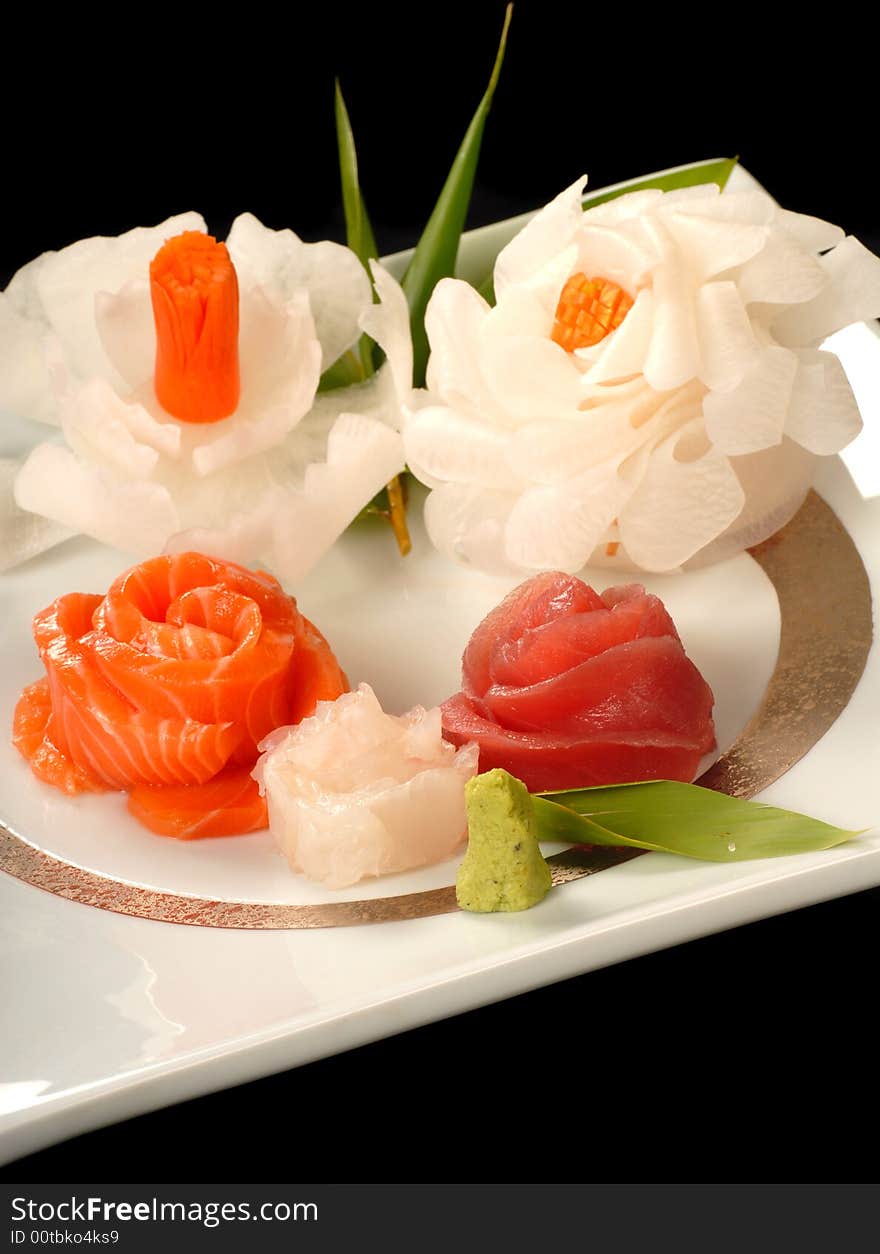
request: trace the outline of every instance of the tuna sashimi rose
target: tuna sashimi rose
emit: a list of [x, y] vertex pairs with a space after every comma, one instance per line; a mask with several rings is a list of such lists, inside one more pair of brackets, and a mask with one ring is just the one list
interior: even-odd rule
[[328, 645], [273, 577], [194, 552], [149, 559], [120, 575], [105, 596], [77, 593], [65, 594], [35, 616], [33, 632], [47, 675], [24, 690], [14, 714], [13, 741], [39, 779], [66, 792], [128, 790], [130, 812], [153, 831], [182, 838], [240, 833], [267, 826], [266, 807], [249, 773], [256, 759], [258, 742], [275, 728], [310, 715], [319, 700], [333, 699], [348, 689], [347, 681]]
[[556, 571], [533, 577], [513, 591], [474, 631], [463, 657], [463, 690], [443, 704], [444, 735], [453, 745], [478, 744], [480, 772], [503, 767], [535, 792], [662, 778], [688, 782], [694, 778], [701, 758], [715, 745], [712, 691], [685, 653], [676, 628], [661, 601], [638, 584], [610, 588], [600, 595], [579, 579]]

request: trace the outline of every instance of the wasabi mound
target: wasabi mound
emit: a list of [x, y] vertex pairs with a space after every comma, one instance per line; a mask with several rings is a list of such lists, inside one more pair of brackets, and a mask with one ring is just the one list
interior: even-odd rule
[[537, 904], [548, 892], [552, 884], [550, 868], [540, 852], [531, 796], [525, 786], [503, 769], [495, 769], [468, 780], [465, 790], [468, 825], [468, 848], [457, 877], [456, 890], [457, 902], [462, 909], [475, 912], [520, 911]]

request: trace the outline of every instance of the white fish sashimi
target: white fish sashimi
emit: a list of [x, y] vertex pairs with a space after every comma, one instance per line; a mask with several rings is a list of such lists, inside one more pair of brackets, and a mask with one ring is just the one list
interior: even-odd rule
[[366, 877], [401, 871], [434, 863], [452, 854], [466, 835], [464, 786], [477, 771], [478, 749], [471, 745], [457, 750], [443, 740], [439, 709], [428, 710], [418, 707], [399, 718], [384, 712], [369, 685], [361, 684], [357, 691], [318, 705], [315, 714], [294, 727], [275, 731], [259, 746], [264, 751], [253, 772], [268, 803], [270, 829], [292, 869], [331, 888], [345, 888]]

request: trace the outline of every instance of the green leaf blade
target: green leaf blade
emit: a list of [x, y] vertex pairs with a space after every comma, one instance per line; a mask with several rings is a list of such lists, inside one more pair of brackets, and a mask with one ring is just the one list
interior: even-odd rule
[[[369, 261], [378, 258], [378, 248], [360, 186], [355, 142], [349, 116], [339, 81], [335, 82], [335, 118], [347, 243], [363, 265], [372, 284]], [[355, 360], [359, 368], [359, 378], [364, 379], [374, 373], [375, 367], [374, 343], [367, 335], [362, 335], [358, 343]], [[345, 384], [322, 381], [324, 389]]]
[[738, 161], [738, 156], [715, 161], [698, 163], [692, 166], [639, 180], [629, 183], [621, 188], [586, 196], [582, 202], [582, 207], [585, 211], [624, 195], [643, 190], [654, 189], [665, 191], [678, 190], [714, 182], [723, 191]]
[[429, 349], [424, 326], [424, 315], [431, 293], [441, 278], [453, 276], [461, 237], [470, 202], [483, 134], [503, 62], [513, 6], [508, 4], [495, 61], [488, 86], [469, 125], [437, 201], [402, 279], [402, 284], [410, 309], [414, 354], [414, 384], [423, 385]]
[[348, 245], [359, 259], [369, 275], [369, 260], [378, 258], [378, 249], [359, 183], [358, 163], [354, 138], [349, 116], [338, 79], [335, 85], [335, 117], [344, 213]]
[[543, 839], [589, 844], [625, 845], [723, 863], [828, 850], [858, 836], [861, 832], [849, 831], [797, 813], [675, 781], [652, 781], [543, 794], [534, 798], [536, 816]]

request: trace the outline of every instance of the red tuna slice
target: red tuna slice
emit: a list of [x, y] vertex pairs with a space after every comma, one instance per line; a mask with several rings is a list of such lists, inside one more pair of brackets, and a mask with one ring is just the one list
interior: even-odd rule
[[606, 785], [633, 780], [666, 779], [690, 781], [695, 775], [704, 752], [711, 748], [714, 736], [708, 741], [684, 742], [681, 738], [662, 733], [637, 735], [573, 736], [556, 733], [526, 733], [507, 730], [484, 718], [464, 694], [459, 693], [443, 704], [444, 737], [457, 746], [476, 742], [480, 748], [479, 771], [503, 768], [522, 781], [531, 792]]
[[573, 576], [550, 572], [534, 577], [510, 594], [477, 628], [463, 656], [463, 690], [443, 706], [444, 735], [457, 746], [472, 741], [480, 746], [480, 771], [504, 766], [534, 789], [546, 790], [656, 778], [692, 780], [701, 757], [715, 745], [711, 690], [687, 656], [673, 623], [661, 601], [637, 584], [609, 588], [602, 596]]
[[695, 730], [704, 728], [710, 719], [714, 696], [696, 668], [686, 657], [678, 640], [666, 636], [636, 640], [616, 646], [558, 675], [525, 687], [491, 687], [477, 704], [491, 719], [510, 730], [527, 731], [552, 730], [569, 734], [658, 731], [694, 738]]
[[469, 692], [481, 695], [493, 681], [492, 668], [500, 644], [518, 639], [527, 631], [580, 612], [603, 609], [603, 603], [598, 595], [580, 579], [557, 572], [547, 572], [533, 578], [512, 591], [476, 628], [465, 650], [462, 661], [464, 681]]
[[659, 597], [646, 593], [642, 585], [634, 584], [604, 592], [601, 600], [613, 608], [574, 613], [527, 630], [517, 639], [502, 640], [497, 645], [491, 671], [491, 683], [501, 686], [522, 686], [539, 683], [549, 675], [559, 675], [613, 647], [642, 638], [668, 636], [678, 642], [679, 636], [671, 619]]

